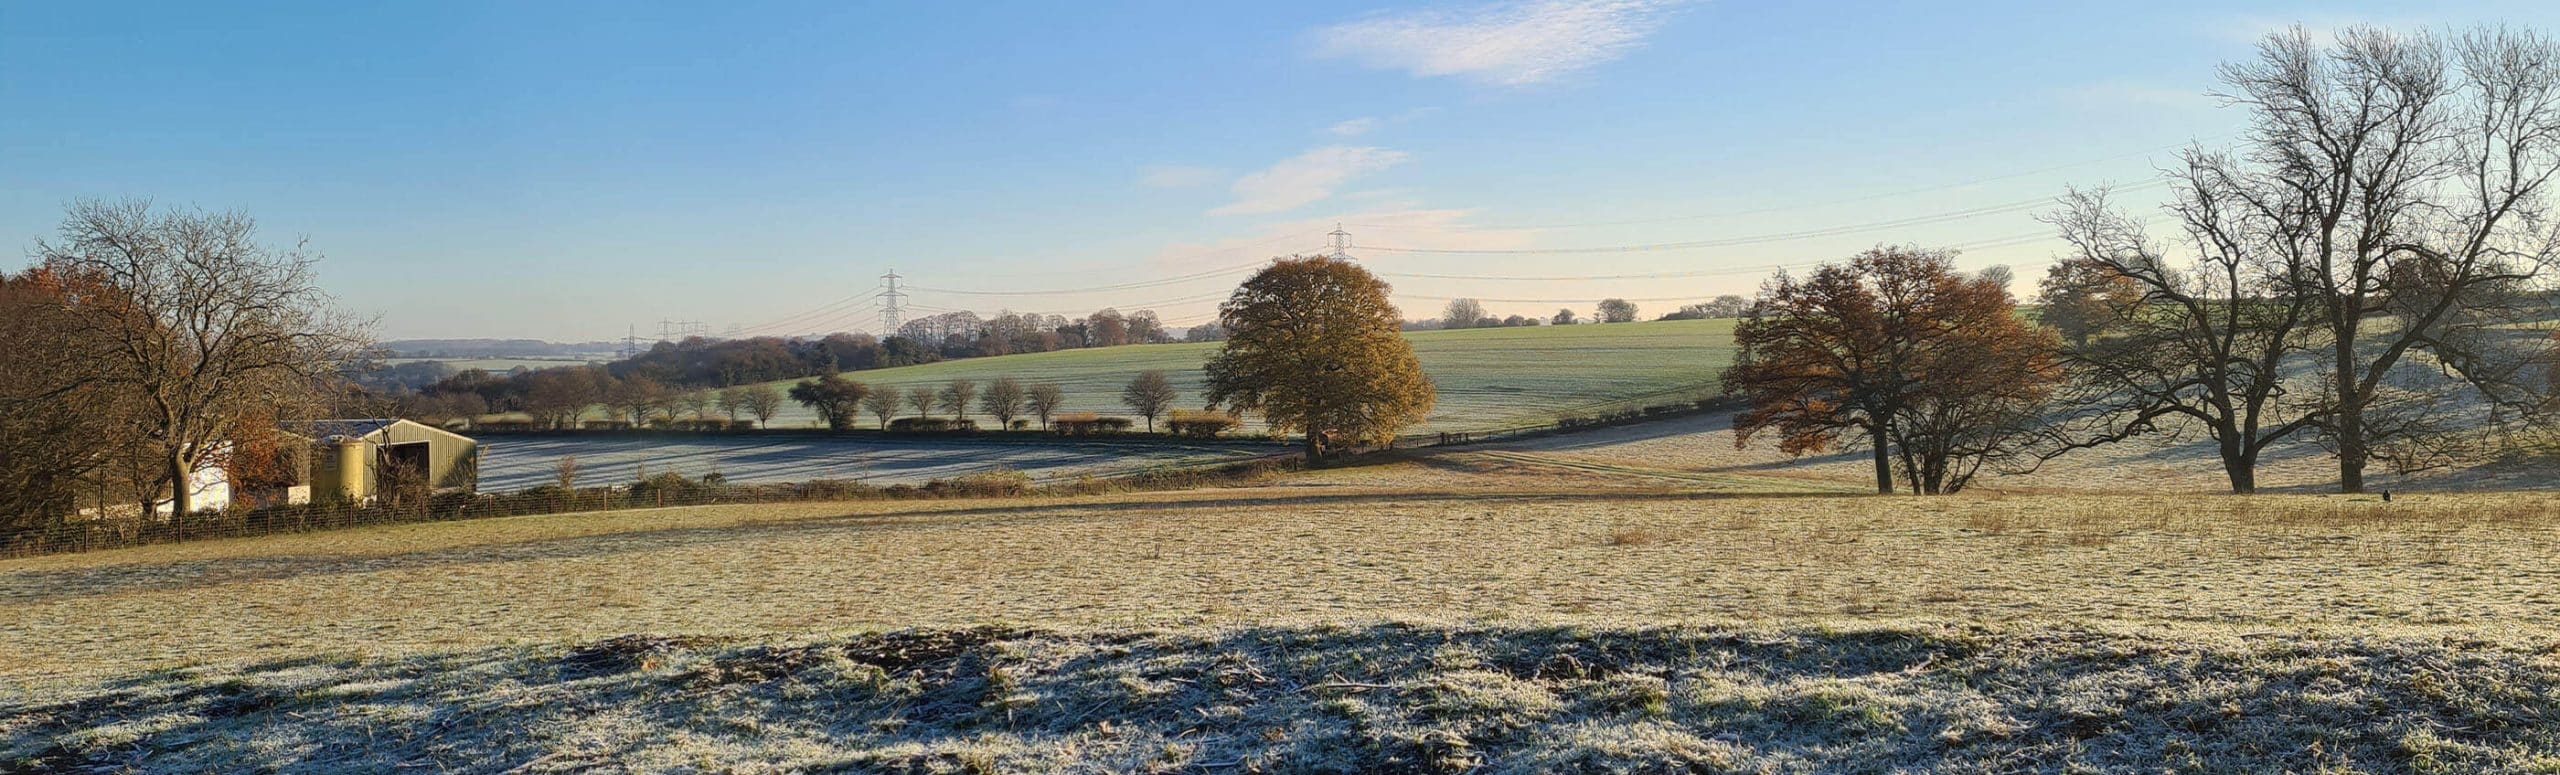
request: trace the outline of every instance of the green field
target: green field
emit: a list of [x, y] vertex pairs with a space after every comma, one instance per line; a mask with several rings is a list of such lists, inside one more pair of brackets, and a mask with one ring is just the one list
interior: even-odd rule
[[[1477, 431], [1548, 422], [1563, 414], [1585, 413], [1614, 406], [1672, 402], [1707, 392], [1732, 357], [1732, 320], [1693, 320], [1616, 324], [1416, 332], [1407, 334], [1439, 392], [1438, 406], [1419, 432]], [[1132, 376], [1147, 370], [1164, 370], [1182, 392], [1179, 406], [1196, 407], [1202, 398], [1202, 364], [1216, 352], [1216, 343], [1127, 346], [956, 360], [916, 366], [848, 373], [848, 377], [876, 387], [940, 386], [958, 378], [982, 382], [1009, 376], [1026, 384], [1055, 383], [1067, 394], [1067, 411], [1126, 414], [1118, 395]], [[772, 422], [774, 427], [803, 427], [817, 424], [817, 416], [794, 404]], [[787, 389], [796, 380], [773, 383]]]

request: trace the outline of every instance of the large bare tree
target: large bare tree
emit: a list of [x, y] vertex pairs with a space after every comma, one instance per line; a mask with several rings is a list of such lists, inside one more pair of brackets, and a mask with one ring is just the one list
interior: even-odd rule
[[2174, 263], [2143, 229], [2143, 220], [2113, 209], [2104, 191], [2073, 191], [2052, 220], [2072, 249], [2048, 286], [2077, 285], [2083, 293], [2048, 293], [2052, 299], [2070, 295], [2080, 302], [2068, 316], [2083, 332], [2063, 353], [2070, 384], [2048, 431], [2047, 459], [2075, 450], [2153, 434], [2176, 440], [2198, 432], [2214, 444], [2233, 493], [2255, 492], [2257, 462], [2269, 447], [2313, 427], [2323, 416], [2317, 387], [2298, 384], [2316, 361], [2310, 337], [2319, 324], [2314, 300], [2284, 287], [2311, 261], [2310, 231], [2281, 217], [2293, 208], [2279, 203], [2293, 194], [2284, 187], [2255, 187], [2235, 174], [2229, 158], [2192, 151], [2184, 168], [2175, 172], [2177, 196], [2165, 209], [2179, 221], [2175, 246], [2193, 254], [2192, 260]]
[[140, 440], [157, 462], [156, 486], [167, 490], [175, 520], [192, 511], [190, 480], [200, 467], [226, 453], [228, 442], [315, 404], [315, 392], [366, 346], [361, 326], [340, 315], [311, 279], [317, 254], [301, 243], [281, 250], [258, 243], [254, 221], [242, 214], [155, 209], [145, 201], [83, 201], [71, 205], [55, 241], [40, 241], [35, 250], [47, 269], [69, 276], [97, 277], [102, 292], [73, 296], [66, 334], [92, 343], [97, 355], [80, 370], [80, 380], [130, 395]]
[[2337, 452], [2342, 491], [2360, 492], [2369, 461], [2400, 454], [2438, 430], [2439, 408], [2395, 384], [2395, 371], [2420, 354], [2496, 401], [2518, 402], [2512, 332], [2500, 328], [2554, 254], [2555, 237], [2546, 188], [2560, 165], [2560, 47], [2540, 34], [2492, 28], [2452, 36], [2356, 28], [2324, 45], [2300, 28], [2265, 38], [2256, 59], [2224, 66], [2225, 100], [2249, 110], [2253, 121], [2240, 152], [2212, 172], [2250, 195], [2238, 203], [2257, 210], [2254, 241], [2299, 240], [2305, 260], [2282, 278], [2289, 291], [2311, 300], [2323, 329], [2329, 405], [2319, 430]]

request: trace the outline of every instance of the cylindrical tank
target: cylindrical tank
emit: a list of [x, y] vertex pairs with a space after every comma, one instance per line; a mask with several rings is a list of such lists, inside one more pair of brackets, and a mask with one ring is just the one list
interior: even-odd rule
[[371, 497], [370, 482], [371, 469], [368, 443], [359, 438], [343, 437], [338, 440], [336, 461], [338, 487], [343, 498], [352, 501], [360, 501]]

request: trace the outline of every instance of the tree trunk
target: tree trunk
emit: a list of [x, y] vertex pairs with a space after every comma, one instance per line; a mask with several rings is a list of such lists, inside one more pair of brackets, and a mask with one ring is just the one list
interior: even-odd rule
[[1870, 426], [1871, 442], [1875, 480], [1878, 494], [1890, 495], [1895, 493], [1890, 455], [1887, 442], [1888, 430], [1880, 424]]
[[2363, 489], [2363, 472], [2367, 456], [2362, 419], [2362, 403], [2358, 400], [2357, 373], [2354, 367], [2354, 336], [2350, 333], [2336, 336], [2336, 397], [2338, 401], [2335, 425], [2340, 469], [2340, 492], [2350, 494], [2361, 493]]
[[1303, 443], [1304, 447], [1305, 461], [1310, 467], [1316, 464], [1320, 458], [1322, 453], [1318, 430], [1311, 427], [1306, 429]]
[[2255, 457], [2243, 449], [2239, 441], [2226, 436], [2226, 440], [2222, 442], [2220, 452], [2223, 465], [2233, 493], [2243, 495], [2254, 494], [2256, 490], [2255, 475]]
[[191, 511], [191, 476], [182, 454], [172, 453], [168, 459], [170, 477], [171, 523], [180, 539], [184, 539], [184, 520]]

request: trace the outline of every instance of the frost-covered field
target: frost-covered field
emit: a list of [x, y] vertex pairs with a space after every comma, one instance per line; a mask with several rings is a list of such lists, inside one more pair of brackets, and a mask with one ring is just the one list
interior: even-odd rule
[[1365, 489], [1345, 483], [1040, 499], [721, 506], [476, 520], [181, 544], [0, 563], [0, 771], [1335, 771], [2355, 771], [2547, 771], [2560, 765], [2560, 498], [2521, 494], [2415, 495], [2384, 505], [2374, 498], [2024, 495], [1933, 499], [1586, 490], [1508, 491], [1532, 478], [1423, 466], [1440, 488]]
[[1085, 474], [1104, 475], [1180, 463], [1198, 463], [1288, 451], [1279, 445], [1211, 444], [1010, 443], [900, 439], [890, 440], [813, 437], [707, 437], [690, 439], [622, 438], [601, 434], [582, 436], [492, 436], [484, 440], [480, 485], [484, 492], [510, 492], [556, 481], [557, 462], [572, 455], [578, 460], [581, 486], [631, 482], [641, 475], [673, 471], [693, 478], [716, 472], [736, 483], [798, 482], [820, 479], [858, 480], [875, 484], [915, 483], [1002, 468], [1044, 478]]

